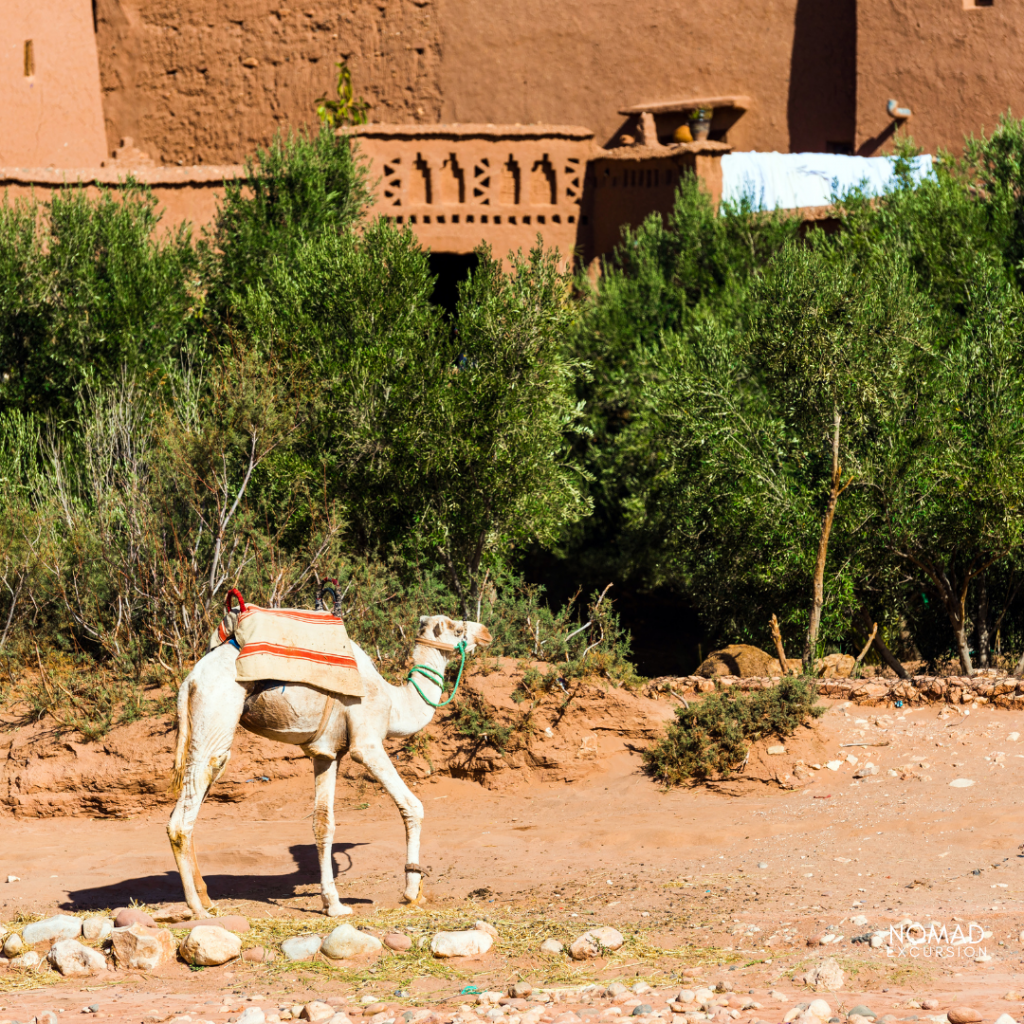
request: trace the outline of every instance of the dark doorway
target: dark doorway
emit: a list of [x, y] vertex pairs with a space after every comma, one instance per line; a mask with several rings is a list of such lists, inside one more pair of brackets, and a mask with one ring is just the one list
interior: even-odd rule
[[428, 255], [430, 271], [436, 278], [434, 289], [431, 298], [433, 303], [442, 307], [449, 316], [454, 316], [458, 298], [458, 287], [478, 265], [478, 256], [474, 253], [456, 253], [432, 252]]
[[856, 0], [797, 0], [794, 31], [788, 103], [789, 148], [791, 152], [852, 152], [856, 128], [856, 37], [857, 33]]

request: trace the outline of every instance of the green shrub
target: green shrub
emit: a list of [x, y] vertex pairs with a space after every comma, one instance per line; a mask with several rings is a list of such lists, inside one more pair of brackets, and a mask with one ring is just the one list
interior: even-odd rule
[[813, 682], [804, 679], [784, 678], [777, 686], [747, 694], [737, 694], [731, 691], [713, 693], [690, 706], [676, 709], [676, 721], [668, 726], [665, 737], [642, 753], [647, 772], [666, 785], [677, 785], [691, 778], [702, 780], [715, 776], [726, 778], [741, 765], [748, 753], [748, 744], [771, 735], [783, 739], [792, 734], [799, 725], [824, 713], [824, 708], [816, 707], [817, 691]]

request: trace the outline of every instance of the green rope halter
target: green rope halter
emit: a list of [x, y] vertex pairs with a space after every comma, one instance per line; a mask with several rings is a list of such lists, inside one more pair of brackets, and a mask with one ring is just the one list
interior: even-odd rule
[[423, 692], [413, 677], [417, 672], [436, 685], [441, 689], [443, 695], [445, 688], [444, 672], [436, 670], [431, 666], [420, 664], [414, 664], [407, 675], [407, 682], [411, 683], [424, 701], [433, 708], [439, 708], [445, 706], [454, 699], [458, 690], [462, 677], [466, 659], [466, 639], [461, 639], [455, 646], [454, 650], [460, 654], [461, 662], [452, 693], [447, 699], [437, 703], [430, 700]]

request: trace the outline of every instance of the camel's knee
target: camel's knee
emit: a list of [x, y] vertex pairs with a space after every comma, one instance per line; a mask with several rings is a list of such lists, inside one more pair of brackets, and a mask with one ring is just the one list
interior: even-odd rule
[[230, 759], [230, 751], [221, 754], [215, 755], [210, 758], [208, 771], [209, 785], [212, 785], [217, 782], [223, 773]]
[[313, 822], [314, 837], [317, 844], [322, 844], [333, 836], [334, 826], [330, 808], [326, 806], [317, 806], [314, 811]]

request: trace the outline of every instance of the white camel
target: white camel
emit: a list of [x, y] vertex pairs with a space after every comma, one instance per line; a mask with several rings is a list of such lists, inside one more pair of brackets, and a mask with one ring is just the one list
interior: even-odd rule
[[216, 647], [198, 662], [178, 692], [178, 734], [175, 762], [175, 783], [180, 795], [167, 827], [188, 907], [196, 917], [207, 917], [211, 902], [196, 859], [193, 830], [203, 800], [228, 763], [237, 725], [266, 738], [298, 745], [312, 759], [315, 783], [313, 830], [319, 858], [322, 900], [327, 916], [336, 917], [353, 913], [340, 901], [333, 873], [334, 801], [338, 762], [346, 751], [381, 783], [397, 805], [405, 824], [407, 843], [405, 899], [414, 903], [421, 896], [423, 871], [419, 863], [423, 807], [396, 770], [383, 746], [384, 739], [410, 737], [428, 725], [444, 692], [439, 682], [458, 644], [465, 640], [466, 652], [491, 643], [491, 634], [482, 624], [435, 615], [422, 617], [412, 661], [427, 671], [414, 670], [403, 687], [386, 682], [357, 643], [351, 644], [365, 688], [365, 697], [331, 696], [302, 684], [246, 688], [235, 679], [236, 648], [231, 643]]

